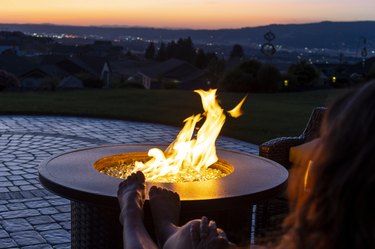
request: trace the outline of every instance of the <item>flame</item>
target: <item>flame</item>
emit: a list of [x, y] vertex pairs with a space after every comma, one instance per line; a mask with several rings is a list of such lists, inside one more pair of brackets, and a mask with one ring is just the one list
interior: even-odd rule
[[247, 97], [247, 95], [237, 104], [238, 105], [231, 110], [227, 112], [234, 118], [236, 118], [242, 115], [243, 113], [241, 109], [242, 106]]
[[[213, 164], [218, 160], [215, 143], [220, 131], [224, 124], [226, 118], [223, 110], [218, 103], [216, 99], [216, 89], [211, 89], [207, 91], [201, 90], [195, 90], [201, 97], [204, 113], [191, 116], [184, 120], [184, 126], [175, 139], [164, 152], [157, 148], [150, 149], [148, 155], [153, 158], [146, 162], [135, 162], [135, 166], [132, 172], [141, 171], [145, 174], [147, 180], [151, 181], [163, 176], [172, 175], [193, 170], [200, 172]], [[233, 117], [237, 117], [241, 115], [241, 107], [245, 100], [246, 96], [235, 108], [228, 112]], [[197, 123], [205, 117], [205, 121], [194, 138]]]

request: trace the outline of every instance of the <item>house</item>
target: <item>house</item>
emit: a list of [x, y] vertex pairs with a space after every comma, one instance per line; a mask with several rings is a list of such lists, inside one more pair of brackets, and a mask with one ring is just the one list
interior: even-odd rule
[[104, 87], [109, 89], [110, 85], [110, 79], [112, 71], [110, 64], [110, 63], [105, 57], [95, 56], [79, 56], [73, 59], [73, 61], [77, 63], [83, 63], [79, 65], [82, 65], [94, 75], [99, 78], [104, 82]]
[[40, 66], [29, 71], [20, 76], [21, 87], [26, 90], [45, 89], [51, 89], [62, 88], [66, 89], [69, 88], [71, 89], [84, 88], [83, 81], [76, 76], [64, 70], [56, 65], [43, 65], [45, 66]]
[[199, 69], [187, 62], [181, 60], [175, 59], [170, 59], [166, 61], [152, 66], [151, 66], [140, 71], [138, 73], [142, 78], [142, 82], [143, 86], [147, 89], [173, 88], [184, 89], [208, 88], [207, 81], [205, 76], [205, 72]]
[[19, 76], [37, 66], [38, 65], [36, 61], [29, 57], [28, 57], [13, 55], [2, 54], [1, 56], [0, 54], [0, 70], [4, 70], [17, 76]]
[[69, 75], [61, 80], [58, 85], [58, 88], [63, 89], [75, 89], [84, 88], [84, 86], [83, 81], [79, 78], [73, 75]]
[[19, 46], [13, 45], [1, 44], [0, 42], [0, 54], [5, 55], [9, 54], [14, 55], [20, 54], [19, 53], [20, 51]]
[[144, 70], [144, 69], [156, 64], [158, 63], [151, 60], [148, 60], [128, 58], [123, 58], [121, 59], [112, 60], [110, 61], [111, 69], [111, 77], [115, 83], [124, 84], [129, 80], [139, 82], [141, 82], [142, 78], [138, 73], [139, 72]]
[[24, 89], [31, 90], [43, 88], [42, 87], [46, 78], [52, 77], [52, 76], [43, 70], [38, 68], [35, 68], [31, 70], [20, 76], [21, 88]]
[[112, 71], [109, 61], [105, 57], [93, 56], [69, 56], [49, 55], [47, 56], [42, 56], [40, 64], [43, 65], [52, 65], [50, 64], [56, 65], [70, 74], [76, 76], [80, 74], [88, 74], [100, 79], [104, 82], [104, 87], [110, 87], [110, 79]]
[[27, 89], [34, 90], [32, 89], [57, 88], [84, 88], [84, 79], [88, 77], [95, 79], [101, 79], [104, 83], [104, 87], [109, 87], [111, 69], [108, 62], [105, 58], [97, 57], [70, 57], [55, 55], [47, 55], [39, 58], [39, 65], [23, 73], [20, 77], [21, 85], [23, 89]]

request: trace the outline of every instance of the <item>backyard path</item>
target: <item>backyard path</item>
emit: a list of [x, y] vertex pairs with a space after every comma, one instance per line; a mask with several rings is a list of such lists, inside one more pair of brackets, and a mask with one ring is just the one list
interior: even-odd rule
[[[70, 204], [69, 200], [56, 196], [43, 188], [38, 181], [38, 165], [43, 161], [53, 155], [78, 148], [112, 144], [119, 144], [126, 143], [130, 144], [143, 143], [168, 144], [173, 141], [180, 129], [163, 125], [136, 122], [87, 118], [51, 116], [0, 116], [0, 248], [42, 249], [53, 248], [70, 248]], [[230, 138], [220, 137], [217, 142], [218, 148], [226, 149], [254, 154], [258, 154], [258, 146]]]

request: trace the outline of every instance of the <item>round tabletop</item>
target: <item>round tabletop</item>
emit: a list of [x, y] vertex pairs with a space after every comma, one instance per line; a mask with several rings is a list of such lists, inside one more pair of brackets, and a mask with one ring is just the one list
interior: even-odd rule
[[[218, 157], [233, 165], [234, 171], [230, 174], [219, 179], [199, 182], [171, 183], [156, 183], [146, 182], [146, 194], [153, 185], [166, 188], [179, 193], [182, 205], [200, 208], [204, 206], [208, 208], [228, 208], [248, 203], [253, 203], [276, 196], [285, 190], [288, 172], [283, 166], [273, 161], [253, 155], [224, 150], [217, 150]], [[101, 173], [94, 168], [94, 163], [98, 160], [108, 156], [132, 152], [145, 152], [154, 147], [164, 149], [165, 145], [143, 145], [114, 145], [81, 149], [57, 155], [43, 162], [39, 168], [39, 178], [42, 184], [49, 190], [61, 196], [72, 200], [103, 205], [113, 205], [117, 200], [117, 192], [118, 186], [122, 179], [109, 176]]]

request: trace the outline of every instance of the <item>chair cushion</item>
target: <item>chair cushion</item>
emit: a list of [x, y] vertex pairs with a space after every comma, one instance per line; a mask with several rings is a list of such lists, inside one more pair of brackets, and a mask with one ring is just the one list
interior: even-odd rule
[[301, 166], [306, 168], [310, 160], [314, 160], [314, 156], [315, 157], [318, 150], [318, 147], [320, 143], [321, 138], [317, 138], [315, 139], [314, 139], [309, 142], [302, 144], [298, 146], [291, 147], [289, 153], [289, 160], [292, 164], [292, 167], [297, 167]]

